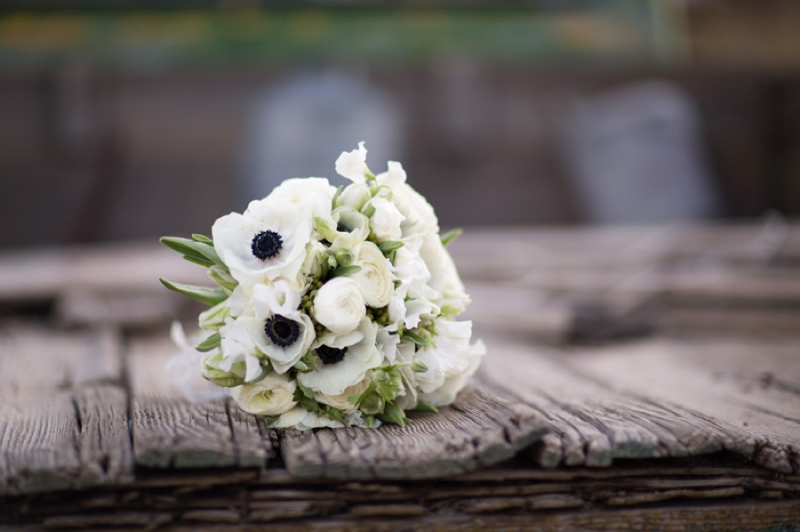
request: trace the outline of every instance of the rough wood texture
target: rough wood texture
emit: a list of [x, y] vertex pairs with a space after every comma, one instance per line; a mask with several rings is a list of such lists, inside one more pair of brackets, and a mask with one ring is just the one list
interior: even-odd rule
[[118, 337], [108, 331], [97, 334], [69, 333], [54, 333], [47, 328], [15, 326], [0, 332], [0, 374], [2, 378], [0, 389], [0, 494], [20, 494], [105, 484], [122, 484], [132, 479], [132, 456], [127, 424], [126, 406], [127, 396], [119, 384], [121, 377]]
[[133, 400], [132, 407], [133, 437], [135, 458], [137, 466], [166, 468], [229, 467], [265, 467], [272, 446], [259, 435], [255, 418], [243, 414], [229, 417], [227, 401], [223, 400], [200, 403], [190, 403], [170, 381], [164, 370], [164, 363], [177, 350], [167, 337], [160, 337], [136, 340], [129, 346], [128, 359]]
[[[799, 472], [798, 453], [800, 442], [800, 396], [797, 392], [798, 368], [796, 342], [714, 342], [663, 340], [600, 348], [566, 349], [534, 347], [495, 339], [492, 352], [481, 369], [482, 378], [490, 386], [530, 405], [546, 415], [554, 427], [553, 437], [545, 440], [531, 454], [543, 465], [552, 467], [561, 462], [571, 465], [609, 466], [614, 458], [656, 458], [707, 454], [724, 449], [735, 452], [781, 472]], [[753, 366], [753, 352], [758, 354], [758, 367]]]
[[344, 430], [307, 432], [287, 431], [282, 442], [282, 454], [290, 474], [300, 477], [350, 478], [431, 478], [457, 474], [492, 465], [509, 458], [541, 437], [547, 430], [543, 417], [524, 405], [514, 404], [475, 388], [466, 388], [451, 407], [442, 409], [439, 414], [411, 414], [412, 421], [405, 429], [391, 425], [375, 430], [353, 428]]

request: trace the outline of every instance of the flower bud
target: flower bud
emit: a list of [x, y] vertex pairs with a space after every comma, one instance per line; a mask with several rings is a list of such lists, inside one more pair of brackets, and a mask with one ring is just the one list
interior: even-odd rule
[[339, 266], [346, 266], [352, 263], [354, 258], [352, 253], [348, 250], [343, 248], [336, 249], [335, 256], [336, 260]]
[[382, 413], [385, 406], [385, 400], [381, 395], [373, 392], [363, 399], [360, 404], [360, 409], [364, 414], [371, 415]]
[[412, 371], [419, 373], [423, 373], [429, 370], [426, 364], [419, 359], [415, 359], [411, 364], [411, 367]]

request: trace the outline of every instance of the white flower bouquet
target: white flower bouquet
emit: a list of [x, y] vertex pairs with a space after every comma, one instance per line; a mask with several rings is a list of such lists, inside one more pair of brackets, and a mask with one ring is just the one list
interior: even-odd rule
[[375, 176], [366, 166], [366, 150], [362, 142], [355, 151], [341, 153], [334, 168], [353, 183], [336, 189], [325, 178], [299, 178], [286, 180], [264, 199], [252, 201], [243, 214], [233, 213], [219, 218], [212, 227], [212, 239], [198, 234], [189, 239], [165, 237], [160, 241], [190, 261], [204, 267], [217, 289], [161, 281], [166, 287], [211, 306], [198, 317], [202, 336], [191, 346], [180, 329], [173, 329], [173, 337], [183, 352], [168, 365], [177, 383], [190, 398], [209, 399], [224, 391], [246, 412], [266, 417], [271, 426], [300, 428], [357, 426], [376, 427], [382, 422], [405, 426], [409, 410], [433, 412], [452, 401], [476, 369], [485, 350], [481, 342], [470, 344], [472, 322], [455, 320], [470, 301], [445, 245], [459, 234], [458, 230], [440, 236], [437, 217], [429, 203], [406, 183], [406, 173], [398, 162], [389, 162], [387, 171]]

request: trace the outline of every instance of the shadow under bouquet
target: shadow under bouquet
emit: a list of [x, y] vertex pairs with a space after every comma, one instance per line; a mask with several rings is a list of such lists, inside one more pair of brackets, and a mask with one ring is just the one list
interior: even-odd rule
[[216, 289], [162, 281], [167, 288], [210, 305], [199, 317], [200, 335], [190, 344], [178, 325], [173, 327], [173, 338], [182, 350], [166, 368], [190, 400], [206, 400], [229, 394], [243, 411], [266, 417], [270, 426], [303, 428], [355, 426], [376, 427], [383, 422], [403, 426], [409, 421], [405, 413], [412, 410], [435, 412], [437, 407], [451, 403], [478, 366], [485, 349], [480, 341], [471, 345], [471, 322], [455, 320], [470, 302], [446, 246], [459, 232], [440, 235], [435, 211], [426, 200], [406, 183], [406, 174], [399, 162], [388, 162], [388, 171], [375, 175], [367, 168], [364, 143], [355, 150], [342, 153], [335, 163], [336, 172], [353, 182], [337, 189], [324, 178], [288, 178], [265, 198], [251, 202], [244, 213], [232, 213], [218, 219], [212, 227], [212, 238], [194, 234], [191, 239], [164, 237], [161, 242], [207, 270]]

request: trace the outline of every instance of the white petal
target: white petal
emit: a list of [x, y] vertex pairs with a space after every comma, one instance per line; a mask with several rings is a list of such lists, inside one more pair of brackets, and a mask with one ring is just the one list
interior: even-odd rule
[[343, 152], [338, 158], [335, 164], [336, 172], [340, 175], [351, 180], [355, 183], [362, 183], [366, 180], [365, 176], [367, 169], [365, 162], [366, 160], [367, 151], [364, 146], [364, 142], [360, 142], [357, 149], [350, 152]]

